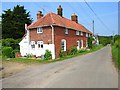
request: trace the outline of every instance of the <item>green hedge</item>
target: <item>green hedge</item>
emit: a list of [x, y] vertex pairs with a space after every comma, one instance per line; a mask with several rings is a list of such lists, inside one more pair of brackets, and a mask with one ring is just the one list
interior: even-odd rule
[[8, 58], [13, 58], [14, 57], [13, 53], [14, 55], [12, 47], [3, 47], [2, 50], [2, 55]]

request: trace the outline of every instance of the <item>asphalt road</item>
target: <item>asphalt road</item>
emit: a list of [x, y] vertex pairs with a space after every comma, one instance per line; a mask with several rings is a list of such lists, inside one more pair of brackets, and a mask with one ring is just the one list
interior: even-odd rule
[[41, 65], [29, 68], [15, 75], [9, 77], [2, 80], [2, 84], [3, 88], [117, 88], [118, 86], [118, 74], [116, 69], [115, 68], [113, 62], [112, 64], [111, 50], [110, 46], [108, 46], [96, 52], [72, 58], [71, 59], [57, 62], [46, 64]]

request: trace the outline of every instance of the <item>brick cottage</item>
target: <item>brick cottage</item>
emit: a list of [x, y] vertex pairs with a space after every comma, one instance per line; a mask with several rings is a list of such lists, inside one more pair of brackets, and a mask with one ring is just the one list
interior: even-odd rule
[[26, 24], [25, 27], [26, 33], [23, 38], [21, 42], [19, 43], [20, 47], [20, 50], [21, 56], [26, 56], [28, 54], [32, 54], [37, 56], [35, 57], [40, 57], [40, 56], [45, 54], [45, 50], [47, 49], [51, 51], [52, 53], [52, 59], [58, 58], [60, 53], [60, 51], [61, 49], [65, 51], [69, 50], [73, 47], [77, 47], [77, 49], [86, 48], [87, 46], [87, 38], [93, 34], [82, 25], [78, 23], [78, 16], [74, 14], [71, 15], [71, 20], [67, 19], [68, 18], [63, 17], [63, 10], [60, 4], [57, 10], [58, 12], [57, 14], [50, 12], [46, 15], [44, 16], [41, 11], [38, 11], [37, 16], [37, 21], [28, 26]]

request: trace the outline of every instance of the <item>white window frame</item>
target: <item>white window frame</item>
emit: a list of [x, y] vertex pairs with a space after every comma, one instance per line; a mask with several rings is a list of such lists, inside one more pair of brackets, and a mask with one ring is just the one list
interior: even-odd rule
[[79, 31], [76, 31], [76, 35], [79, 35]]
[[65, 34], [68, 34], [68, 29], [65, 29]]
[[[31, 41], [31, 48], [34, 49], [35, 49], [35, 41]], [[32, 48], [32, 45], [34, 45], [34, 48]]]
[[83, 36], [83, 32], [81, 30], [80, 35]]
[[66, 41], [67, 40], [63, 39], [61, 41], [61, 49], [62, 47], [62, 42], [64, 42], [64, 49], [62, 50], [66, 51]]
[[37, 33], [43, 33], [43, 29], [40, 27], [38, 28], [37, 29]]
[[86, 33], [86, 37], [90, 36], [89, 35], [89, 33]]
[[[37, 41], [37, 45], [38, 49], [41, 49], [44, 47], [41, 48], [41, 45], [43, 45], [43, 41]], [[40, 47], [38, 46], [40, 43]]]

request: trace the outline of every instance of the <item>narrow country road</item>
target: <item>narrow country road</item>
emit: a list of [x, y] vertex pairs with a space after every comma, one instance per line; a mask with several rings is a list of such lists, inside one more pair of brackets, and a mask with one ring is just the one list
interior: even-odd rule
[[115, 68], [113, 63], [112, 62], [111, 51], [111, 47], [108, 45], [100, 50], [93, 53], [91, 53], [84, 55], [72, 58], [68, 60], [61, 61], [47, 64], [44, 64], [37, 66], [29, 68], [28, 69], [17, 74], [4, 79], [2, 81], [3, 88], [118, 88], [118, 74], [116, 69]]

